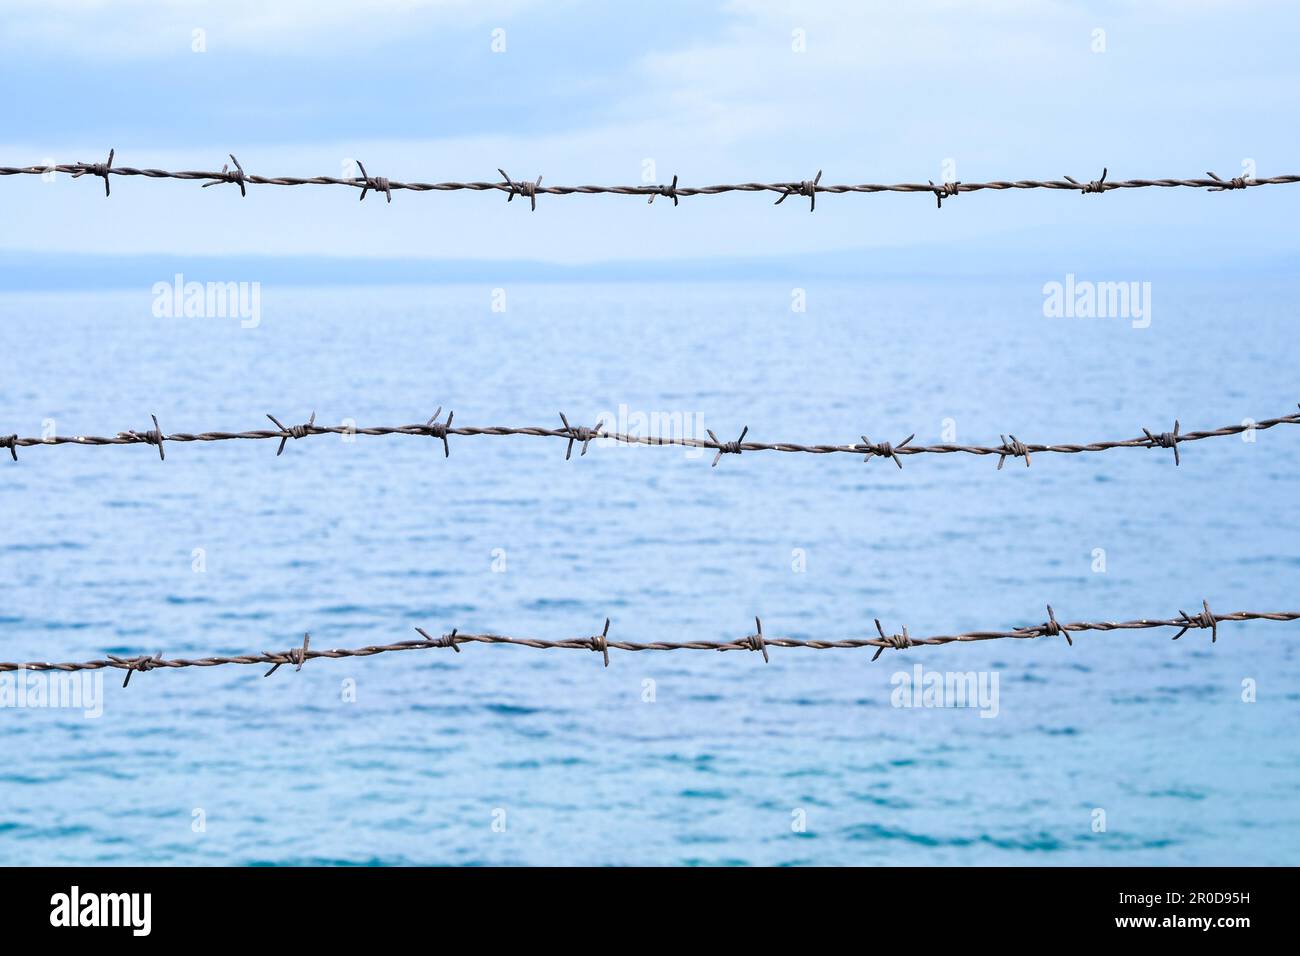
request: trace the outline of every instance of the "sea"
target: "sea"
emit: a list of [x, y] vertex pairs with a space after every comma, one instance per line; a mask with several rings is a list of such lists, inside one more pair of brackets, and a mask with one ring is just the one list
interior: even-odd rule
[[[805, 649], [609, 652], [477, 644], [281, 666], [231, 665], [85, 675], [94, 706], [51, 706], [0, 696], [0, 863], [76, 865], [962, 865], [1297, 864], [1300, 850], [1300, 624], [1256, 621], [1188, 631], [1129, 630], [900, 649]], [[885, 633], [950, 634], [1062, 621], [1123, 621], [1201, 611], [1300, 611], [1300, 427], [1279, 427], [1168, 448], [1007, 459], [954, 454], [889, 459], [756, 451], [721, 456], [686, 447], [591, 444], [585, 455], [556, 438], [480, 436], [411, 436], [332, 435], [273, 440], [151, 445], [25, 447], [0, 461], [0, 661], [71, 661], [158, 654], [188, 658], [274, 651], [363, 647], [458, 631], [557, 640], [601, 633], [622, 641], [730, 641], [752, 634], [833, 642]], [[1189, 275], [1154, 281], [1144, 317], [1049, 314], [1043, 277], [977, 276], [877, 280], [507, 283], [259, 288], [258, 317], [165, 314], [150, 289], [0, 293], [0, 434], [113, 436], [124, 431], [241, 431], [307, 422], [360, 427], [424, 423], [440, 408], [459, 426], [625, 425], [760, 442], [937, 444], [1078, 443], [1241, 424], [1296, 412], [1300, 394], [1293, 281]]]

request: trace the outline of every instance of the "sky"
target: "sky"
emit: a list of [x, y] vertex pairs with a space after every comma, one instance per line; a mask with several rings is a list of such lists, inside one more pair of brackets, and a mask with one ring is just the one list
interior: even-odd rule
[[[498, 166], [520, 179], [544, 174], [546, 184], [640, 183], [648, 161], [661, 182], [679, 174], [682, 184], [799, 180], [823, 170], [823, 182], [938, 181], [951, 167], [959, 180], [1109, 177], [1240, 175], [1247, 161], [1263, 176], [1300, 171], [1300, 62], [1294, 54], [1300, 8], [1282, 3], [1179, 0], [1077, 3], [1023, 0], [793, 3], [746, 0], [725, 3], [439, 2], [435, 0], [151, 2], [136, 0], [6, 0], [0, 10], [0, 81], [10, 93], [0, 107], [0, 166], [102, 160], [112, 146], [119, 165], [218, 170], [232, 151], [250, 173], [341, 176], [359, 158], [373, 175], [415, 180], [494, 180]], [[116, 179], [107, 201], [98, 180], [0, 178], [0, 256], [73, 254], [531, 260], [557, 264], [870, 255], [890, 248], [934, 256], [961, 245], [1009, 258], [1052, 241], [1172, 249], [1171, 255], [1250, 263], [1296, 252], [1300, 187], [1279, 186], [1224, 194], [1149, 189], [1096, 196], [1048, 192], [966, 194], [937, 208], [929, 195], [819, 196], [817, 207], [743, 194], [653, 204], [629, 197], [540, 197], [536, 213], [497, 194], [395, 194], [391, 205], [336, 188], [204, 189], [193, 183]]]

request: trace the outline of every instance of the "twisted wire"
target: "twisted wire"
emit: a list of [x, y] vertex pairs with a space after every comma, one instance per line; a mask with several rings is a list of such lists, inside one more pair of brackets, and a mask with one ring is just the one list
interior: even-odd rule
[[223, 184], [237, 185], [243, 198], [249, 185], [288, 187], [315, 185], [359, 189], [363, 200], [369, 192], [383, 193], [391, 204], [393, 191], [446, 192], [459, 191], [504, 192], [510, 202], [517, 196], [528, 199], [530, 210], [536, 210], [538, 196], [601, 195], [645, 196], [649, 204], [658, 196], [668, 197], [676, 207], [680, 198], [719, 195], [729, 193], [774, 193], [777, 206], [792, 196], [808, 197], [810, 211], [815, 211], [817, 194], [919, 193], [934, 196], [940, 209], [944, 199], [979, 191], [1038, 190], [1073, 191], [1083, 195], [1142, 188], [1192, 188], [1217, 192], [1236, 191], [1269, 185], [1285, 185], [1300, 182], [1300, 175], [1288, 174], [1270, 177], [1222, 177], [1208, 171], [1205, 178], [1148, 178], [1107, 181], [1108, 168], [1098, 179], [1082, 182], [1070, 176], [1052, 180], [1019, 179], [982, 182], [905, 182], [899, 183], [821, 184], [821, 169], [814, 179], [782, 182], [750, 182], [692, 186], [679, 185], [675, 174], [671, 184], [605, 185], [542, 185], [542, 175], [530, 180], [515, 180], [500, 168], [501, 181], [455, 181], [435, 182], [407, 181], [371, 176], [358, 161], [359, 177], [310, 176], [265, 176], [246, 172], [232, 153], [233, 170], [227, 163], [221, 170], [171, 170], [114, 165], [114, 151], [109, 152], [107, 163], [76, 162], [34, 166], [0, 166], [0, 176], [70, 174], [74, 179], [86, 175], [104, 180], [106, 197], [110, 195], [109, 183], [112, 176], [201, 182], [204, 187]]
[[605, 431], [601, 421], [593, 427], [571, 425], [565, 414], [560, 414], [562, 427], [452, 425], [453, 411], [444, 422], [437, 422], [442, 407], [424, 424], [367, 427], [316, 424], [314, 411], [305, 424], [286, 426], [273, 416], [266, 416], [279, 427], [238, 432], [219, 431], [163, 433], [154, 415], [152, 429], [122, 431], [113, 436], [0, 437], [0, 449], [8, 450], [16, 463], [17, 449], [38, 446], [80, 445], [94, 447], [142, 444], [155, 445], [164, 459], [163, 443], [219, 442], [241, 440], [279, 440], [277, 456], [282, 454], [288, 441], [324, 435], [407, 436], [432, 437], [442, 442], [445, 458], [450, 454], [449, 437], [526, 436], [563, 439], [567, 444], [565, 458], [569, 460], [577, 443], [585, 456], [590, 442], [602, 439], [626, 445], [677, 446], [715, 450], [714, 467], [724, 454], [763, 451], [820, 455], [842, 453], [887, 458], [902, 468], [901, 456], [932, 454], [960, 454], [997, 457], [1000, 470], [1008, 457], [1023, 457], [1029, 467], [1032, 453], [1075, 454], [1101, 452], [1121, 448], [1171, 449], [1177, 466], [1181, 462], [1179, 444], [1270, 429], [1280, 425], [1300, 424], [1300, 413], [1200, 431], [1182, 431], [1176, 420], [1173, 431], [1155, 433], [1144, 427], [1142, 436], [1127, 439], [1072, 443], [1044, 444], [1020, 441], [1014, 435], [1002, 436], [1001, 444], [988, 446], [959, 444], [917, 445], [911, 436], [897, 444], [870, 441], [864, 434], [858, 444], [809, 444], [745, 441], [748, 425], [737, 440], [723, 442], [709, 429], [708, 438], [644, 435]]
[[302, 645], [285, 651], [196, 658], [168, 658], [159, 653], [126, 658], [108, 654], [106, 658], [79, 662], [55, 662], [41, 661], [0, 663], [0, 673], [19, 671], [87, 671], [114, 669], [127, 671], [123, 687], [127, 686], [134, 673], [154, 670], [231, 665], [273, 665], [264, 676], [269, 677], [282, 665], [288, 664], [300, 671], [306, 662], [318, 659], [363, 658], [385, 653], [448, 647], [459, 654], [463, 645], [478, 643], [511, 645], [537, 649], [567, 649], [599, 652], [608, 668], [611, 649], [631, 652], [691, 650], [761, 652], [766, 663], [769, 648], [791, 648], [820, 650], [876, 648], [875, 661], [885, 650], [1006, 639], [1020, 640], [1063, 636], [1072, 647], [1071, 633], [1178, 628], [1173, 640], [1179, 640], [1189, 629], [1211, 629], [1212, 643], [1217, 641], [1218, 625], [1225, 622], [1260, 621], [1289, 622], [1300, 620], [1300, 612], [1250, 612], [1214, 613], [1203, 600], [1203, 610], [1192, 615], [1180, 609], [1178, 618], [1138, 620], [1059, 623], [1049, 604], [1046, 622], [1004, 630], [981, 630], [949, 635], [912, 636], [905, 625], [900, 633], [888, 634], [877, 618], [874, 622], [879, 636], [836, 640], [788, 638], [765, 635], [759, 618], [755, 618], [756, 633], [725, 641], [704, 640], [633, 642], [609, 638], [610, 620], [606, 618], [602, 633], [556, 640], [541, 638], [465, 633], [455, 630], [436, 638], [417, 626], [418, 639], [346, 649], [310, 650], [310, 634], [305, 635]]

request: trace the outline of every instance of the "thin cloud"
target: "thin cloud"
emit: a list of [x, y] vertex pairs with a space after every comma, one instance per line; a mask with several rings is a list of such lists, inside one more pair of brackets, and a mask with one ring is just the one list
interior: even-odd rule
[[532, 0], [369, 0], [363, 5], [337, 0], [229, 0], [193, 2], [173, 0], [5, 0], [5, 30], [0, 48], [28, 53], [39, 52], [86, 59], [127, 60], [189, 53], [194, 29], [205, 30], [206, 40], [212, 49], [273, 54], [320, 54], [335, 49], [372, 45], [403, 36], [411, 27], [438, 24], [462, 26], [501, 20], [533, 4]]

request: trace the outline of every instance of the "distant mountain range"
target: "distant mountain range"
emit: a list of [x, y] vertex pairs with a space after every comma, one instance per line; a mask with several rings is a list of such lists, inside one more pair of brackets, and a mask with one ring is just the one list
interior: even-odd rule
[[1170, 273], [1300, 276], [1300, 241], [1229, 234], [1201, 228], [1158, 241], [1136, 229], [1086, 236], [1038, 230], [963, 241], [771, 257], [644, 260], [557, 264], [542, 261], [288, 256], [89, 255], [40, 252], [0, 252], [0, 290], [35, 290], [141, 288], [183, 272], [187, 280], [212, 281], [250, 280], [287, 285], [331, 285], [613, 281], [804, 280], [808, 279], [933, 278], [980, 275], [1053, 277], [1068, 272], [1113, 278], [1139, 279]]

